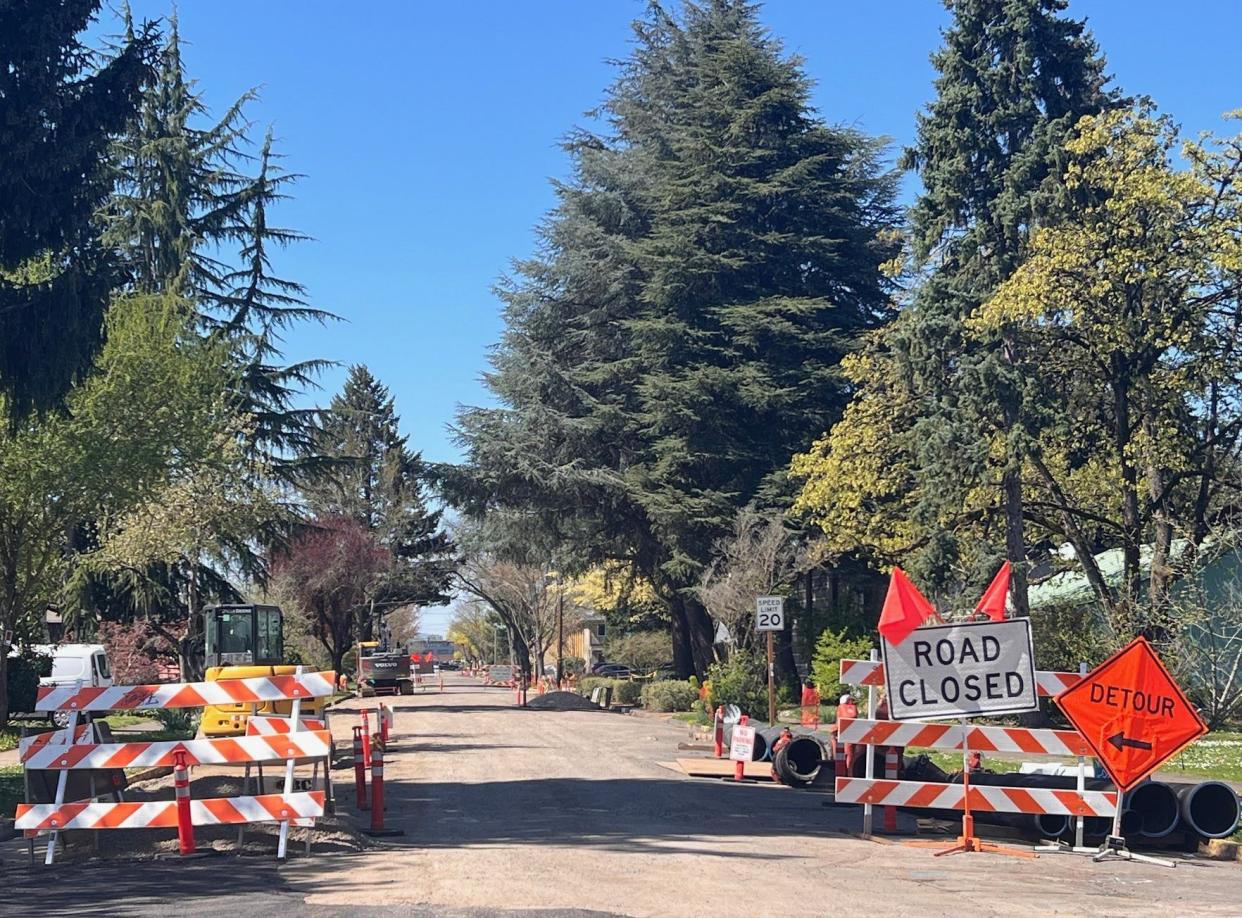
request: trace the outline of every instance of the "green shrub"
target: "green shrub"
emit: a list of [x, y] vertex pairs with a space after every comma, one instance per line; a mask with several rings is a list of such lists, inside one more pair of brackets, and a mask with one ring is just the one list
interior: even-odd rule
[[714, 710], [718, 705], [736, 704], [742, 712], [755, 717], [766, 716], [767, 706], [767, 693], [765, 664], [758, 656], [742, 651], [735, 651], [727, 661], [712, 664], [708, 669], [709, 685], [709, 706]]
[[151, 713], [164, 729], [171, 732], [182, 733], [191, 738], [196, 733], [198, 724], [198, 714], [195, 709], [181, 708], [159, 708], [151, 711]]
[[562, 671], [565, 677], [574, 676], [581, 676], [585, 671], [585, 661], [580, 657], [572, 656], [563, 658], [562, 663]]
[[612, 679], [613, 691], [612, 699], [614, 704], [623, 705], [639, 705], [643, 683], [629, 680]]
[[577, 681], [577, 692], [589, 698], [596, 687], [601, 686], [611, 686], [615, 680], [609, 678], [594, 676], [586, 676]]
[[[34, 711], [39, 677], [51, 675], [51, 657], [32, 652], [27, 656], [9, 657], [6, 678], [10, 713]], [[0, 653], [4, 652], [0, 641]]]
[[642, 687], [641, 696], [642, 707], [652, 711], [664, 713], [671, 712], [688, 711], [698, 698], [697, 690], [687, 682], [676, 680], [667, 680], [650, 683]]
[[867, 637], [849, 638], [844, 630], [837, 632], [825, 629], [817, 642], [812, 663], [812, 680], [823, 702], [835, 704], [850, 688], [840, 682], [840, 660], [845, 659], [867, 659], [873, 647], [871, 639]]
[[698, 691], [701, 685], [700, 681], [696, 675], [691, 675], [689, 678], [688, 683], [692, 688]]

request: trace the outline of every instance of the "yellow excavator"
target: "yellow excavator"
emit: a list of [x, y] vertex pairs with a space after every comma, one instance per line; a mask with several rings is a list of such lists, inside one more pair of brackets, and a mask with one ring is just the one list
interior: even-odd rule
[[[283, 614], [279, 607], [271, 605], [239, 604], [209, 606], [202, 610], [206, 681], [295, 673], [297, 666], [283, 662]], [[246, 703], [204, 706], [200, 730], [205, 737], [218, 737], [245, 735], [248, 717], [252, 714], [288, 716], [292, 710], [292, 700], [254, 704]], [[324, 698], [302, 700], [301, 714], [308, 717], [321, 717]]]

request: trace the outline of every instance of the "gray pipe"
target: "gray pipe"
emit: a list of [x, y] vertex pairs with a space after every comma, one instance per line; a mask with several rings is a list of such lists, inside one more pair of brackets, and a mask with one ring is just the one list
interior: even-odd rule
[[[752, 761], [765, 761], [769, 754], [769, 744], [767, 739], [764, 735], [765, 724], [751, 720], [747, 725], [756, 728], [755, 739], [752, 752]], [[725, 724], [724, 729], [724, 748], [728, 749], [731, 743], [734, 724]]]
[[1183, 822], [1190, 830], [1207, 839], [1228, 837], [1236, 830], [1241, 815], [1237, 793], [1228, 785], [1219, 781], [1206, 781], [1198, 784], [1174, 783], [1169, 785], [1176, 793]]
[[[1130, 809], [1139, 814], [1139, 827], [1137, 831], [1142, 838], [1159, 839], [1170, 835], [1177, 827], [1179, 820], [1179, 803], [1175, 790], [1165, 782], [1149, 781], [1142, 784], [1130, 792], [1126, 801]], [[1125, 824], [1125, 814], [1123, 814], [1123, 833], [1128, 834]]]

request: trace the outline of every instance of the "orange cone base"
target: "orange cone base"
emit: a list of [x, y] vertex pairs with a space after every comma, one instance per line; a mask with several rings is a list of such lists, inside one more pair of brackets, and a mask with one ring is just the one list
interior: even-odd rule
[[948, 848], [943, 847], [943, 842], [930, 840], [908, 841], [903, 844], [912, 847], [941, 848], [933, 854], [934, 857], [971, 852], [989, 853], [1028, 859], [1035, 859], [1039, 856], [1033, 851], [1005, 846], [985, 841], [973, 836], [958, 836], [957, 844]]

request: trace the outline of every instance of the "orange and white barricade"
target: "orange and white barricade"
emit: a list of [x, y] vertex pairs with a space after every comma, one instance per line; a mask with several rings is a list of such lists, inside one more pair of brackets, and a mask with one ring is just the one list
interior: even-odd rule
[[[278, 857], [285, 857], [288, 825], [309, 825], [324, 812], [325, 793], [320, 791], [293, 793], [293, 770], [297, 760], [319, 760], [329, 755], [332, 742], [323, 722], [302, 721], [300, 714], [302, 699], [331, 696], [336, 683], [335, 672], [302, 673], [300, 666], [297, 673], [208, 682], [99, 687], [47, 686], [39, 688], [35, 710], [70, 712], [67, 728], [22, 744], [19, 752], [24, 768], [60, 771], [55, 799], [51, 804], [20, 804], [14, 826], [30, 835], [51, 831], [44, 863], [52, 864], [60, 830], [68, 828], [114, 829], [121, 828], [177, 827], [183, 841], [192, 837], [192, 826], [277, 821], [281, 824]], [[188, 780], [179, 781], [178, 800], [143, 802], [65, 802], [66, 778], [70, 770], [173, 765], [183, 770], [192, 764], [257, 763], [268, 761], [286, 762], [284, 793], [188, 801]], [[229, 703], [257, 703], [293, 700], [287, 731], [268, 723], [282, 718], [250, 718], [249, 736], [164, 742], [96, 743], [79, 720], [83, 712], [180, 708]]]
[[[1117, 796], [1115, 792], [980, 785], [973, 784], [969, 786], [971, 810], [1039, 815], [1044, 814], [1110, 818], [1115, 814]], [[845, 777], [836, 780], [836, 802], [915, 808], [962, 809], [965, 797], [963, 784], [956, 784]]]

